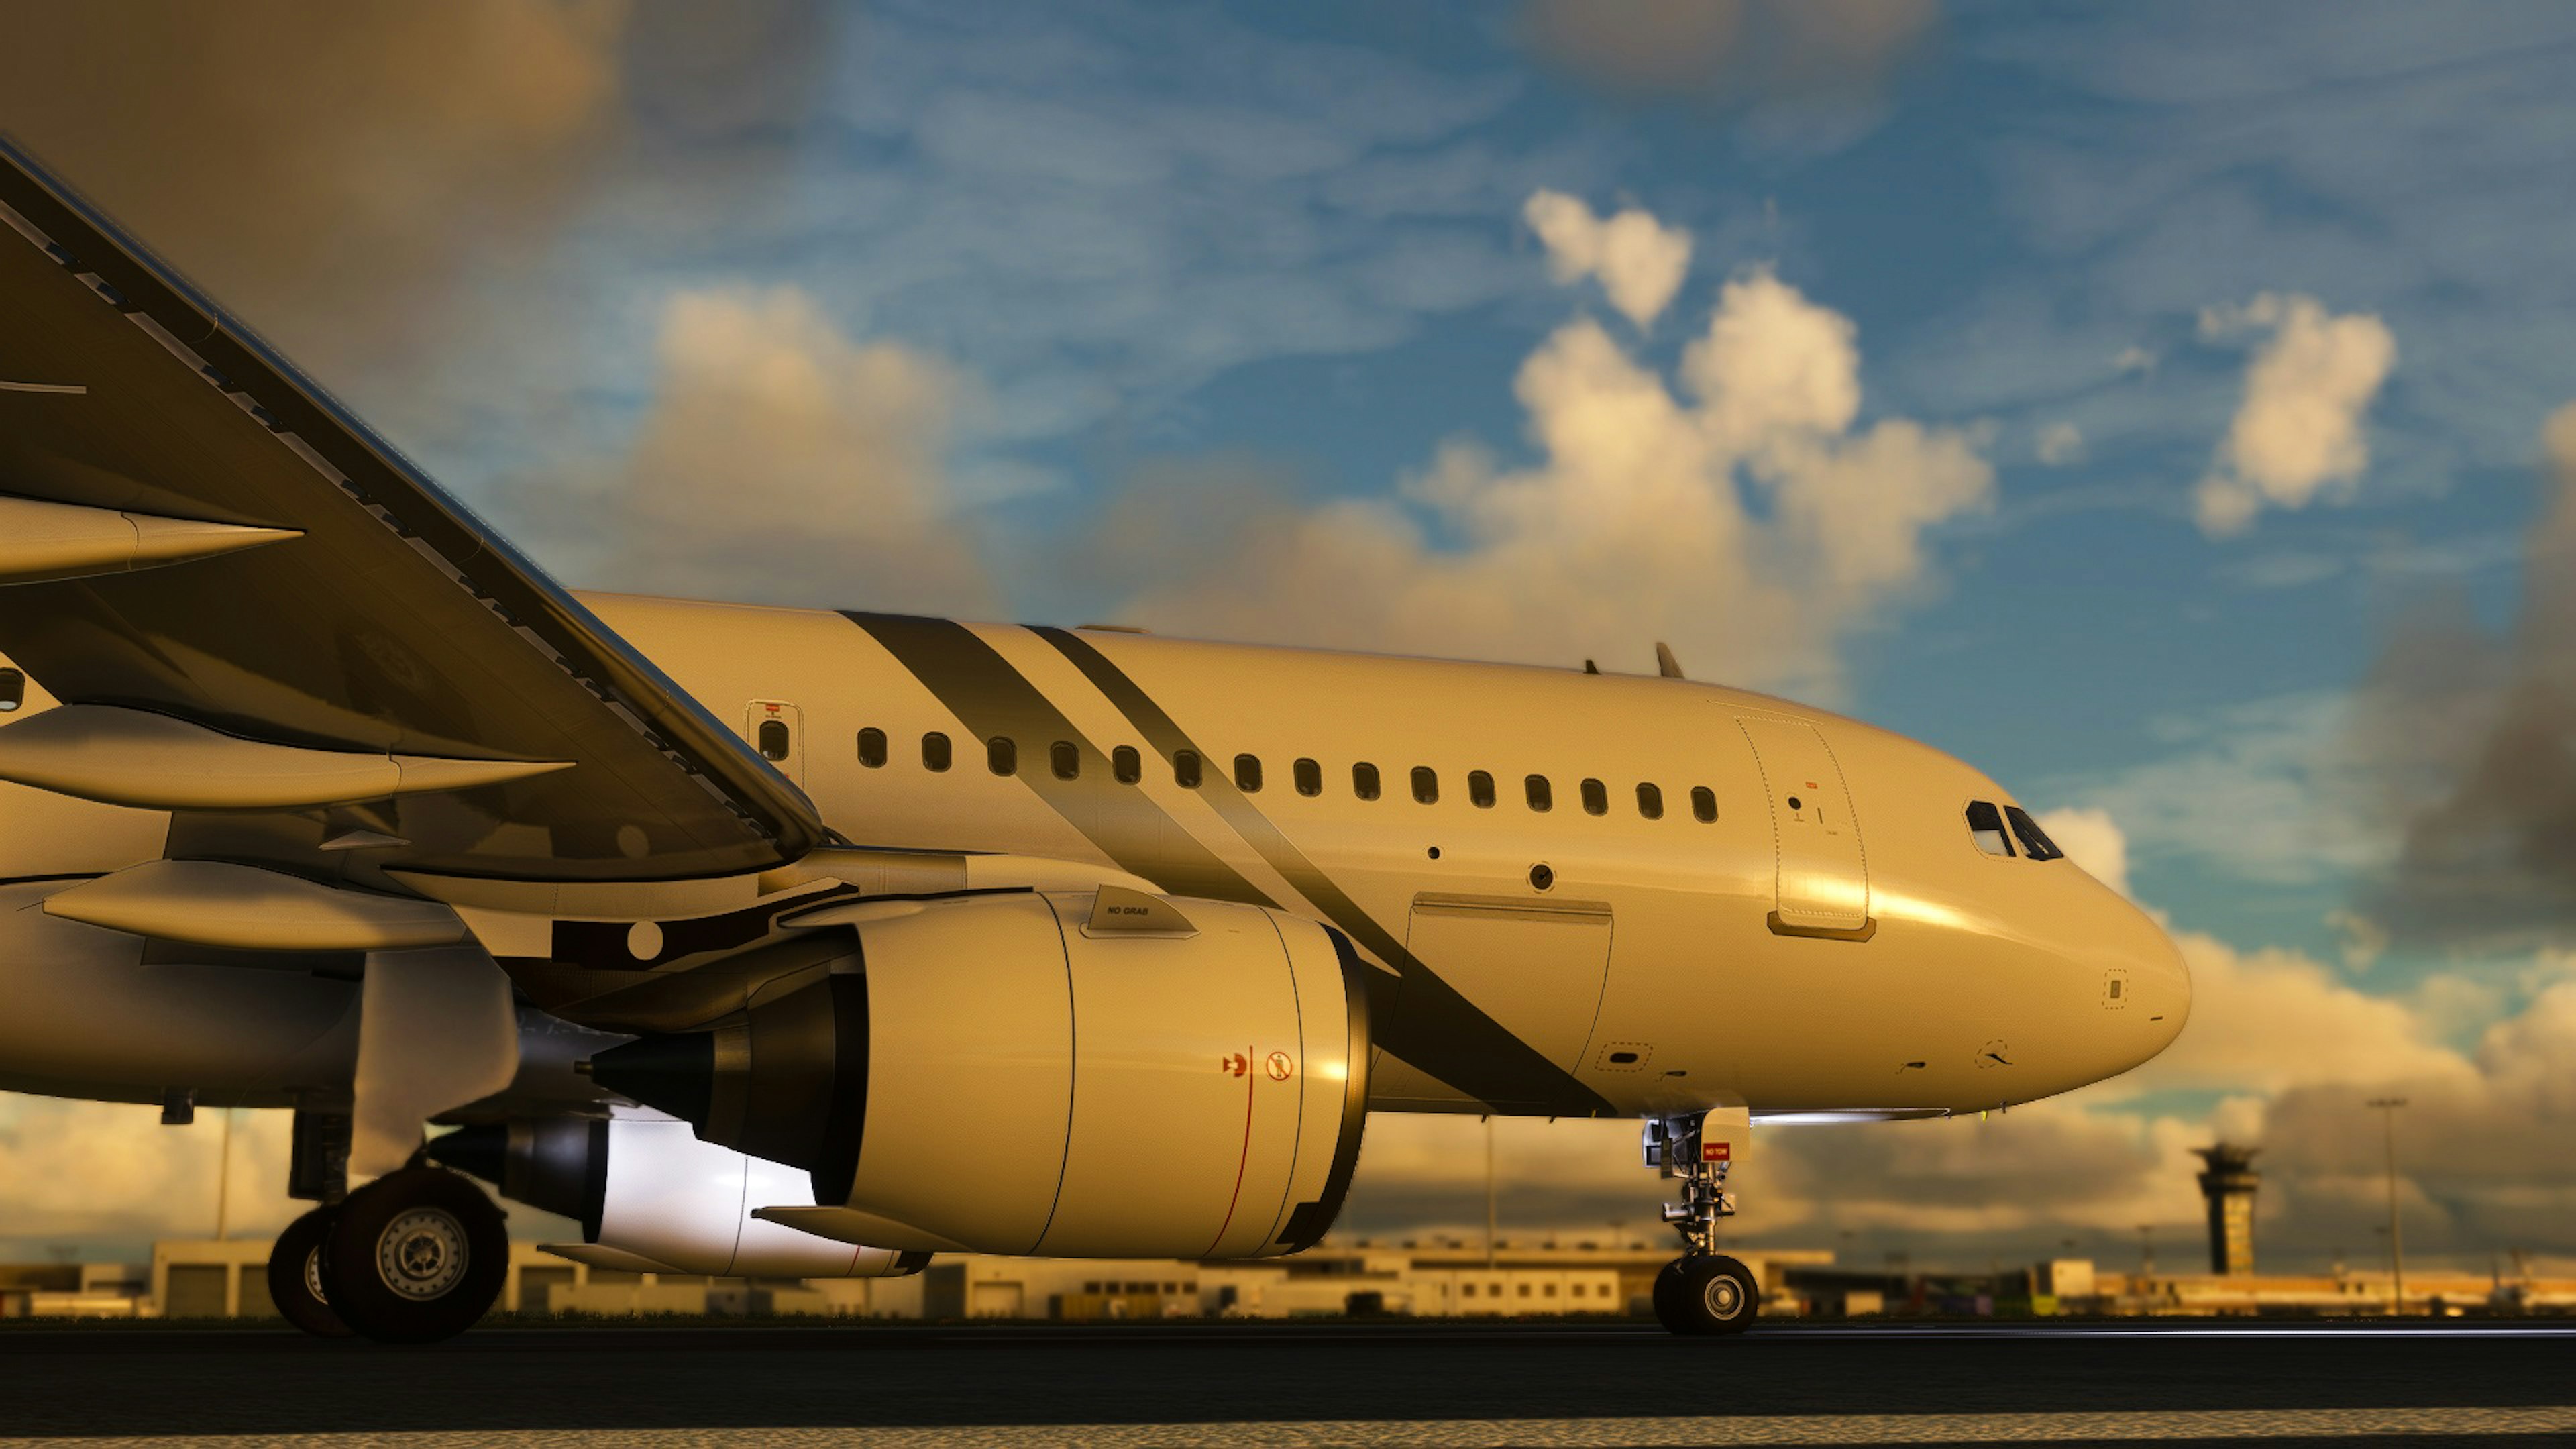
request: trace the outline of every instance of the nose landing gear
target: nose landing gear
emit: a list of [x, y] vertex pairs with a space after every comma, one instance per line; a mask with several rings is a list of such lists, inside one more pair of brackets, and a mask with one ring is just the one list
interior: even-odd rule
[[1716, 1252], [1717, 1222], [1736, 1211], [1734, 1196], [1724, 1188], [1735, 1153], [1749, 1138], [1749, 1115], [1741, 1108], [1647, 1118], [1642, 1134], [1645, 1164], [1682, 1183], [1682, 1202], [1665, 1204], [1662, 1216], [1683, 1239], [1683, 1255], [1662, 1269], [1653, 1283], [1652, 1298], [1657, 1318], [1671, 1333], [1687, 1335], [1733, 1334], [1748, 1328], [1759, 1312], [1759, 1289], [1754, 1274], [1739, 1260]]

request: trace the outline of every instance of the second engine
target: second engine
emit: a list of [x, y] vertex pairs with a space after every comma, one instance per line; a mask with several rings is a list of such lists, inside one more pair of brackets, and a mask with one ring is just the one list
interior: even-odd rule
[[1072, 1256], [1264, 1257], [1299, 1251], [1328, 1229], [1347, 1191], [1364, 1127], [1369, 1051], [1365, 965], [1335, 932], [1273, 909], [1104, 888], [1091, 894], [1029, 892], [836, 906], [799, 926], [848, 932], [852, 947], [816, 978], [791, 984], [710, 1031], [649, 1037], [600, 1053], [591, 1069], [600, 1084], [694, 1123], [704, 1140], [811, 1171], [814, 1203], [846, 1207], [828, 1226], [834, 1236], [896, 1249]]

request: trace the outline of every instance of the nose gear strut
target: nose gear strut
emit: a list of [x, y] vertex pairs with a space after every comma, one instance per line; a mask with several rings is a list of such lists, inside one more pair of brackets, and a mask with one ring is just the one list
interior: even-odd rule
[[1730, 1114], [1738, 1125], [1747, 1122], [1743, 1111], [1718, 1111], [1646, 1118], [1642, 1140], [1644, 1164], [1659, 1169], [1662, 1178], [1681, 1180], [1683, 1202], [1664, 1204], [1661, 1217], [1683, 1237], [1685, 1257], [1713, 1255], [1718, 1221], [1737, 1212], [1735, 1196], [1724, 1189], [1735, 1145], [1745, 1134], [1740, 1126], [1731, 1130], [1725, 1120]]
[[1682, 1202], [1664, 1204], [1661, 1215], [1683, 1239], [1683, 1255], [1661, 1270], [1652, 1288], [1657, 1317], [1673, 1333], [1702, 1335], [1737, 1333], [1751, 1324], [1758, 1310], [1759, 1294], [1755, 1276], [1740, 1260], [1716, 1252], [1718, 1221], [1737, 1212], [1736, 1197], [1724, 1186], [1736, 1156], [1749, 1140], [1749, 1116], [1744, 1108], [1648, 1117], [1644, 1123], [1641, 1143], [1645, 1165], [1658, 1169], [1662, 1178], [1680, 1181]]

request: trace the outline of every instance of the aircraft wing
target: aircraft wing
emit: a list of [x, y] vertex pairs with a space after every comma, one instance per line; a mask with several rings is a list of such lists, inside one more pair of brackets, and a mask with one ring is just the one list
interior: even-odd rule
[[0, 730], [0, 775], [105, 799], [92, 776], [117, 775], [135, 804], [222, 811], [236, 854], [254, 817], [284, 854], [364, 838], [371, 864], [438, 873], [537, 880], [667, 880], [766, 869], [805, 854], [825, 834], [810, 800], [588, 611], [256, 337], [7, 142], [0, 144], [0, 649], [67, 706]]

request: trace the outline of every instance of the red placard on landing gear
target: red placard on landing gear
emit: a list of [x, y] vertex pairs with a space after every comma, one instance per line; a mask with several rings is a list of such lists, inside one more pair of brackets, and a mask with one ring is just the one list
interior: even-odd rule
[[1704, 1142], [1702, 1146], [1701, 1159], [1704, 1163], [1726, 1163], [1730, 1161], [1731, 1153], [1731, 1144], [1723, 1140], [1713, 1142]]

